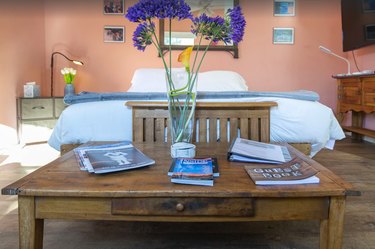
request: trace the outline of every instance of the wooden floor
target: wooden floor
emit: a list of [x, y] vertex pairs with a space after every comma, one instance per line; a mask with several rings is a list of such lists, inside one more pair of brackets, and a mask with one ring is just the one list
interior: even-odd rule
[[[116, 249], [120, 248], [129, 249], [147, 248], [156, 249], [162, 249], [196, 248], [200, 249], [217, 248], [242, 249], [246, 248], [279, 249], [313, 249], [318, 248], [319, 225], [316, 221], [302, 222], [272, 222], [238, 223], [160, 223], [88, 221], [70, 221], [46, 220], [45, 227], [44, 248], [55, 249]], [[356, 189], [362, 191], [362, 197], [348, 197], [345, 220], [344, 249], [375, 249], [375, 144], [353, 142], [349, 139], [337, 143], [334, 151], [324, 150], [320, 152], [313, 158], [343, 178], [353, 184]], [[0, 249], [7, 249], [18, 248], [18, 234], [17, 197], [11, 196], [0, 196]], [[5, 163], [10, 158], [6, 155], [0, 155], [0, 188], [1, 188], [35, 169], [36, 167], [22, 165], [16, 162]]]

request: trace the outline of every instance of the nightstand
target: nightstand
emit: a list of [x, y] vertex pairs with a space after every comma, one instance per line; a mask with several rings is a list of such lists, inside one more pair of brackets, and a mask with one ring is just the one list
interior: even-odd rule
[[18, 142], [29, 143], [34, 143], [43, 142], [47, 141], [57, 120], [62, 112], [66, 106], [63, 101], [63, 97], [47, 97], [27, 98], [21, 97], [17, 99], [17, 122]]

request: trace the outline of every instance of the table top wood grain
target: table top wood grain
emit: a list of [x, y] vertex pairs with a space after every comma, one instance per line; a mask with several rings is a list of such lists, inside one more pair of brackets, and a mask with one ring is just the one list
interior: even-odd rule
[[172, 183], [167, 175], [171, 163], [170, 150], [170, 144], [134, 143], [137, 148], [156, 161], [154, 165], [143, 168], [101, 175], [93, 174], [80, 170], [74, 154], [70, 152], [19, 180], [2, 189], [2, 194], [9, 195], [36, 196], [58, 196], [81, 197], [145, 197], [149, 196], [158, 197], [285, 197], [315, 197], [356, 195], [360, 194], [352, 189], [352, 185], [346, 182], [320, 164], [309, 158], [289, 145], [288, 148], [293, 156], [297, 156], [306, 161], [319, 171], [317, 175], [320, 179], [320, 184], [310, 184], [279, 186], [256, 186], [244, 170], [244, 166], [250, 163], [227, 162], [227, 152], [229, 144], [197, 144], [197, 157], [218, 157], [220, 177], [216, 178], [213, 187], [176, 184]]

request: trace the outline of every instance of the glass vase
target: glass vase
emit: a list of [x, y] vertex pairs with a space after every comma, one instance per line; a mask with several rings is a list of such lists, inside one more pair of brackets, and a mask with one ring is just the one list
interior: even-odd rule
[[171, 69], [173, 70], [166, 73], [167, 90], [169, 117], [169, 128], [171, 143], [171, 156], [174, 158], [182, 157], [191, 158], [195, 156], [195, 145], [192, 144], [195, 115], [195, 111], [197, 91], [197, 74], [191, 75], [183, 69]]
[[75, 89], [73, 83], [69, 84], [66, 84], [64, 90], [64, 96], [69, 95], [74, 95], [75, 93]]

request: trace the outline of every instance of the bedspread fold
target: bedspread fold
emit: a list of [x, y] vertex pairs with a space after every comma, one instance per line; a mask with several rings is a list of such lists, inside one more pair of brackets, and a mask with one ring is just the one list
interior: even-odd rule
[[[167, 100], [166, 93], [158, 92], [114, 92], [106, 93], [86, 92], [82, 92], [75, 95], [68, 95], [64, 97], [64, 102], [69, 105], [80, 103], [99, 101], [122, 100]], [[238, 98], [261, 97], [275, 97], [293, 99], [311, 101], [319, 101], [320, 97], [316, 92], [304, 90], [297, 90], [299, 91], [281, 92], [266, 92], [244, 91], [237, 91], [215, 92], [198, 92], [197, 100], [209, 99]]]

